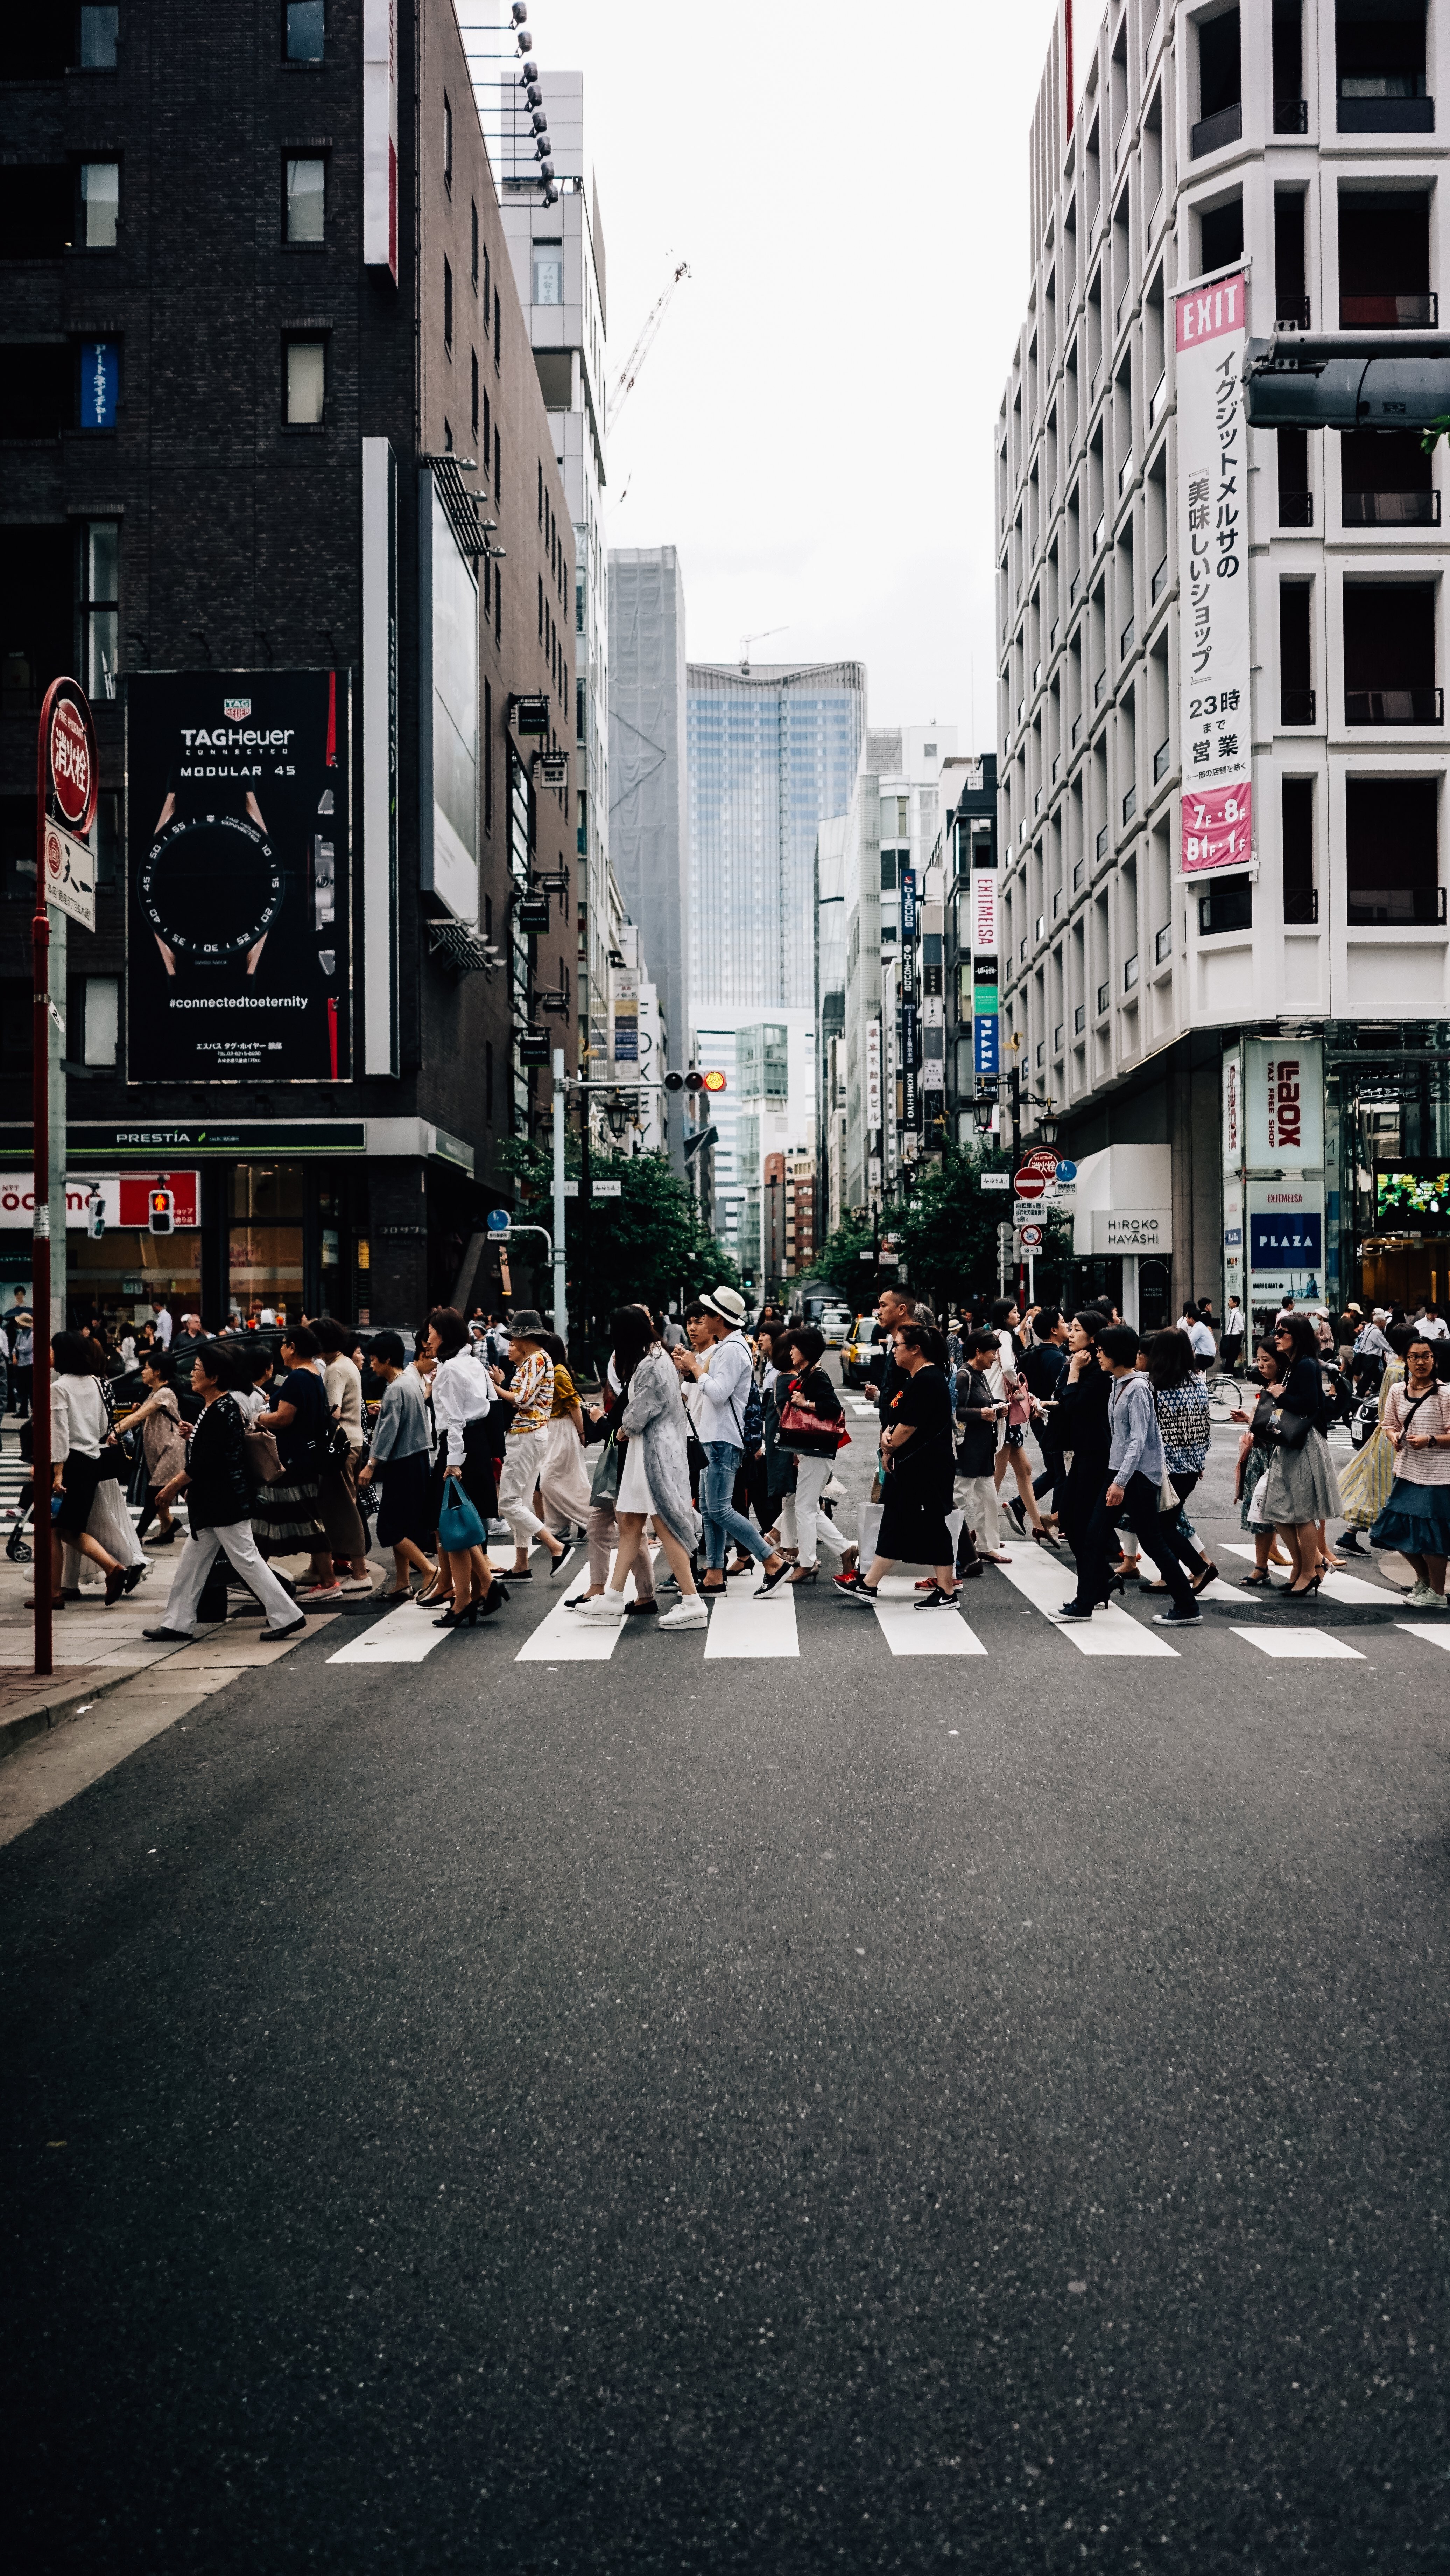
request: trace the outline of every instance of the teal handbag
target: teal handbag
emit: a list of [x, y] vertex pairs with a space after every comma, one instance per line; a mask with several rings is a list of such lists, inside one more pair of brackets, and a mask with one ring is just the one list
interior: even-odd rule
[[448, 1552], [459, 1554], [486, 1545], [486, 1534], [480, 1516], [456, 1476], [445, 1479], [444, 1497], [439, 1509], [438, 1536], [440, 1546]]

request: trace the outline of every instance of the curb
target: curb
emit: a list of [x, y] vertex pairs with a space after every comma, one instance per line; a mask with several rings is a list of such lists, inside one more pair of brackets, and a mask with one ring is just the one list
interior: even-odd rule
[[107, 1678], [65, 1685], [60, 1695], [41, 1704], [0, 1718], [0, 1762], [20, 1751], [29, 1740], [73, 1720], [83, 1705], [88, 1713], [92, 1704], [171, 1658], [164, 1653], [157, 1656], [154, 1664], [112, 1670]]

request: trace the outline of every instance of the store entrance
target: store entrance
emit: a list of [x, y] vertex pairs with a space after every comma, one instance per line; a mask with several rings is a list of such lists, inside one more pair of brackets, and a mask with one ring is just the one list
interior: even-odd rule
[[1398, 1303], [1411, 1313], [1422, 1300], [1440, 1305], [1450, 1300], [1450, 1237], [1425, 1237], [1413, 1239], [1384, 1239], [1368, 1242], [1362, 1247], [1360, 1299], [1366, 1310]]
[[254, 1322], [283, 1313], [295, 1320], [303, 1312], [305, 1173], [301, 1163], [239, 1163], [232, 1172], [227, 1276], [228, 1319], [233, 1325]]

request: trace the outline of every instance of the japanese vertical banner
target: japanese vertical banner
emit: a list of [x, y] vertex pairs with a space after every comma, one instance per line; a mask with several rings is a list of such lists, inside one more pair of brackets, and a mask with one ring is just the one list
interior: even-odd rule
[[1252, 855], [1250, 684], [1251, 643], [1247, 457], [1247, 432], [1241, 393], [1246, 331], [1246, 279], [1241, 271], [1175, 297], [1179, 496], [1181, 734], [1183, 779], [1181, 868], [1186, 875], [1245, 865]]

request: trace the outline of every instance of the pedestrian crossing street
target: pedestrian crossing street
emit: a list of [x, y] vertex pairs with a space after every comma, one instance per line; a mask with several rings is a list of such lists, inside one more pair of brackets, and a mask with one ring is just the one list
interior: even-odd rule
[[[979, 1658], [1011, 1652], [1020, 1642], [1020, 1627], [991, 1647], [962, 1611], [918, 1613], [912, 1577], [888, 1577], [870, 1610], [830, 1601], [828, 1579], [799, 1593], [787, 1587], [764, 1599], [741, 1581], [710, 1603], [709, 1626], [662, 1637], [661, 1648], [714, 1662], [797, 1661], [839, 1636], [853, 1655], [879, 1637], [893, 1659]], [[988, 1570], [963, 1598], [994, 1627], [1004, 1599], [986, 1592], [1000, 1580], [1062, 1640], [1062, 1652], [1095, 1660], [1181, 1660], [1218, 1635], [1269, 1659], [1361, 1662], [1385, 1628], [1359, 1632], [1364, 1642], [1358, 1646], [1322, 1627], [1274, 1620], [1275, 1595], [1239, 1588], [1221, 1579], [1206, 1594], [1251, 1615], [1241, 1624], [1210, 1621], [1178, 1643], [1115, 1601], [1086, 1624], [1063, 1624], [1056, 1615], [1072, 1584], [1066, 1559], [1029, 1544], [1009, 1547], [1005, 1566]], [[565, 1606], [565, 1595], [579, 1588], [585, 1571], [577, 1551], [565, 1577], [551, 1587], [536, 1573], [526, 1595], [519, 1589], [487, 1633], [511, 1644], [510, 1623], [541, 1593], [545, 1611], [511, 1655], [514, 1662], [549, 1667], [610, 1662], [627, 1631], [648, 1636], [656, 1623], [583, 1621]], [[413, 1605], [396, 1609], [331, 1653], [329, 1664], [416, 1664], [460, 1632], [436, 1628], [434, 1611]], [[1385, 1625], [1439, 1649], [1450, 1650], [1450, 1620], [1392, 1620]], [[1386, 1589], [1347, 1576], [1332, 1578], [1351, 1605], [1395, 1606]]]

